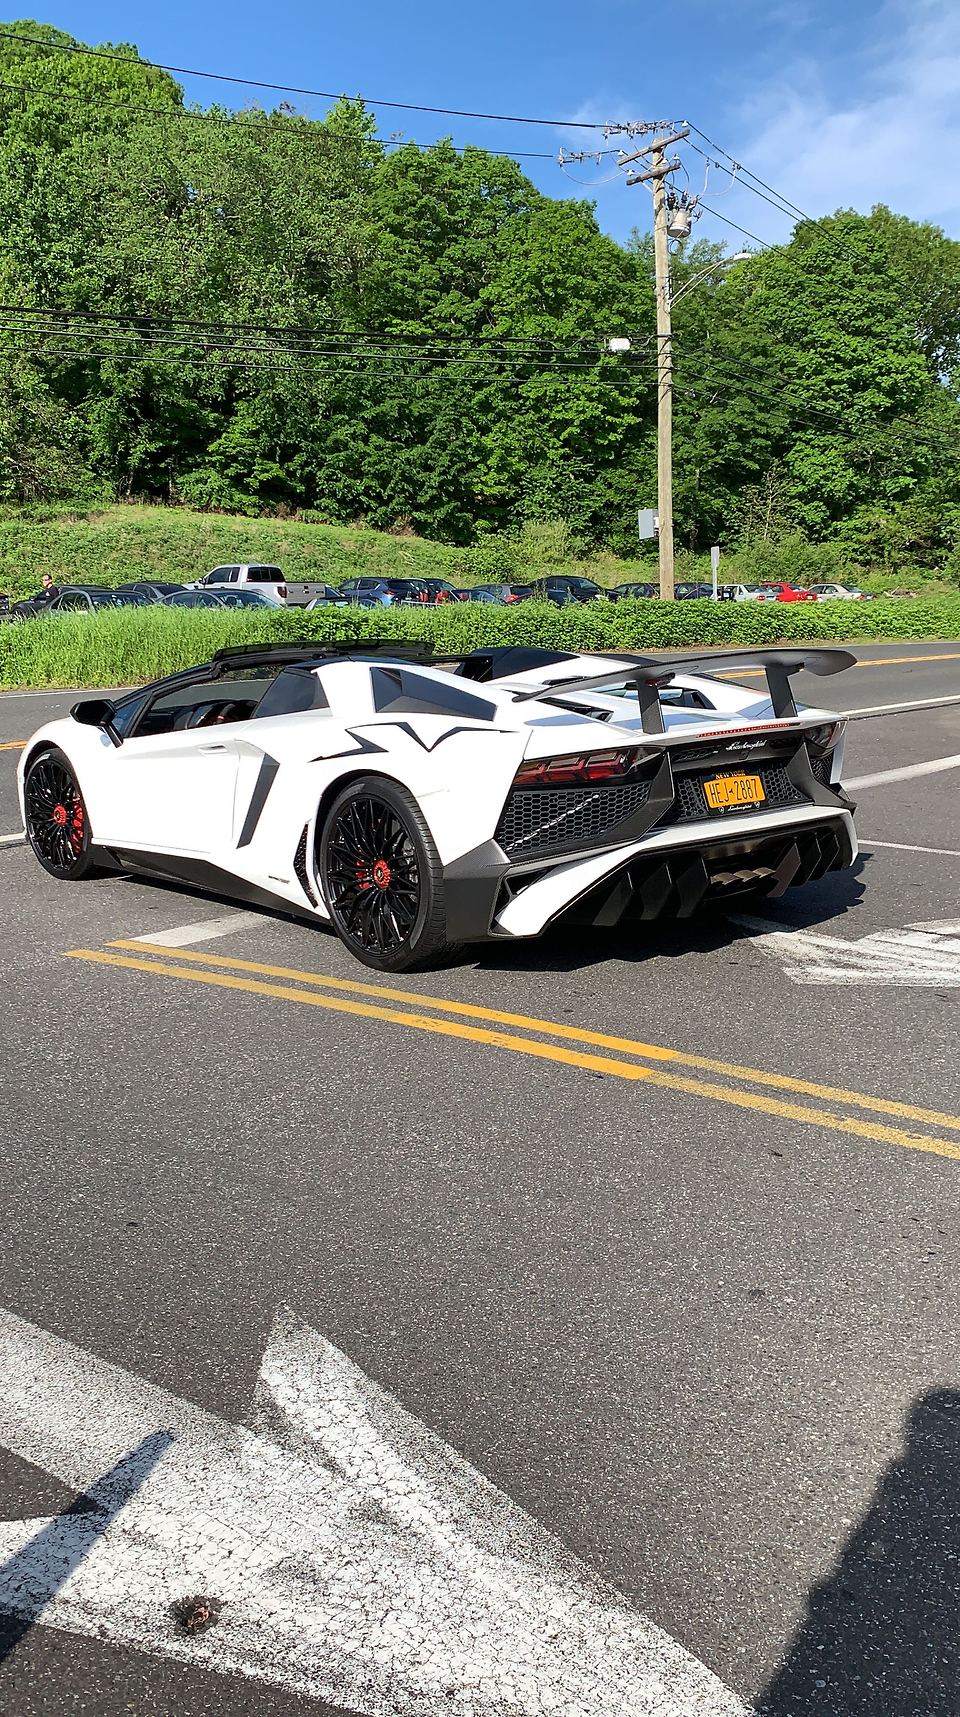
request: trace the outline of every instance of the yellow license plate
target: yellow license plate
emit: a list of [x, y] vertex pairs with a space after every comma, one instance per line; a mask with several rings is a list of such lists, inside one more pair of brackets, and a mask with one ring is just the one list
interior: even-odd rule
[[760, 776], [753, 774], [733, 774], [714, 778], [704, 783], [704, 791], [707, 802], [711, 809], [723, 811], [745, 805], [761, 803], [766, 797]]

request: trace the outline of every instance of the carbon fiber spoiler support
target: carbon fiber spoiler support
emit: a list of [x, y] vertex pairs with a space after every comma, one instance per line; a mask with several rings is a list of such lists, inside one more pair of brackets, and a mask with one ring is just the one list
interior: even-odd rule
[[538, 690], [514, 694], [517, 702], [610, 689], [623, 685], [636, 687], [644, 732], [661, 734], [665, 731], [659, 691], [672, 682], [678, 672], [707, 673], [757, 666], [765, 670], [770, 699], [776, 719], [788, 719], [798, 714], [790, 683], [792, 676], [802, 670], [821, 676], [831, 676], [854, 665], [855, 657], [843, 649], [807, 649], [771, 649], [695, 652], [672, 656], [626, 658], [622, 667], [596, 676], [545, 682]]

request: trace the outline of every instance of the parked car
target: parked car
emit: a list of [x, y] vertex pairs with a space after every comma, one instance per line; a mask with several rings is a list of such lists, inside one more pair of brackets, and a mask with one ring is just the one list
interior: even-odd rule
[[466, 600], [473, 601], [488, 605], [505, 605], [507, 601], [507, 588], [501, 584], [471, 586], [465, 592]]
[[125, 606], [147, 606], [147, 598], [128, 592], [116, 592], [100, 586], [67, 586], [60, 589], [57, 596], [48, 601], [38, 597], [26, 599], [15, 604], [10, 611], [10, 617], [15, 620], [25, 620], [31, 618], [43, 618], [68, 612], [94, 613], [106, 609], [115, 609]]
[[837, 583], [816, 584], [809, 587], [811, 592], [820, 600], [868, 600], [867, 593], [855, 587], [850, 587]]
[[222, 610], [226, 607], [221, 595], [214, 590], [204, 590], [188, 587], [163, 598], [161, 605], [179, 608], [216, 608]]
[[652, 598], [659, 595], [659, 586], [649, 582], [639, 581], [623, 583], [607, 591], [608, 598], [612, 601], [627, 599]]
[[759, 584], [747, 584], [739, 582], [720, 587], [727, 593], [727, 598], [740, 602], [754, 602], [768, 600], [771, 593]]
[[813, 591], [804, 587], [797, 587], [783, 581], [765, 581], [761, 587], [772, 599], [783, 602], [810, 601], [816, 602], [817, 598]]
[[218, 600], [226, 607], [231, 609], [256, 607], [275, 609], [285, 607], [284, 603], [264, 589], [256, 588], [238, 588], [228, 587], [216, 592]]
[[566, 575], [553, 574], [534, 582], [532, 587], [535, 598], [542, 599], [557, 603], [606, 600], [606, 591], [592, 580], [576, 575]]
[[580, 604], [580, 599], [573, 590], [566, 586], [560, 585], [549, 585], [544, 581], [540, 581], [532, 587], [531, 600], [542, 602], [547, 602], [558, 607]]
[[420, 581], [408, 579], [364, 576], [346, 582], [339, 588], [352, 602], [357, 595], [374, 597], [378, 605], [389, 606], [417, 601]]
[[167, 595], [175, 593], [184, 588], [182, 583], [169, 581], [133, 580], [114, 587], [114, 594], [135, 594], [144, 596], [149, 602], [157, 602]]
[[348, 606], [351, 599], [342, 589], [324, 584], [317, 593], [305, 606], [307, 611], [328, 606]]
[[713, 585], [708, 583], [683, 581], [675, 585], [675, 598], [679, 600], [691, 600], [709, 598], [713, 598]]
[[[306, 609], [312, 605], [325, 606], [334, 603], [353, 600], [352, 588], [334, 586], [322, 580], [298, 581], [286, 580], [286, 606]], [[377, 577], [366, 581], [378, 585], [384, 581]], [[354, 586], [361, 581], [351, 579], [350, 586]]]
[[285, 579], [280, 568], [271, 564], [247, 563], [217, 566], [199, 579], [188, 583], [186, 589], [212, 589], [216, 591], [222, 586], [242, 587], [253, 586], [269, 592], [281, 603], [286, 603], [288, 593]]
[[436, 604], [463, 599], [461, 591], [449, 581], [443, 578], [423, 578], [417, 581], [420, 587], [425, 590], [429, 603]]

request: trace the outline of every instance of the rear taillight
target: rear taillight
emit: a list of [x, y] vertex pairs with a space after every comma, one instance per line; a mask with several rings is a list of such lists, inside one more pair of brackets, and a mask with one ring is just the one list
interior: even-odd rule
[[276, 587], [278, 595], [284, 602], [287, 598], [287, 588], [285, 584], [281, 584]]
[[515, 776], [514, 785], [518, 787], [543, 787], [559, 785], [592, 784], [621, 779], [629, 773], [636, 763], [640, 754], [638, 750], [622, 750], [533, 760], [523, 763]]
[[811, 745], [820, 753], [826, 753], [831, 751], [835, 748], [843, 728], [843, 724], [839, 722], [834, 722], [805, 730], [803, 737], [807, 743]]

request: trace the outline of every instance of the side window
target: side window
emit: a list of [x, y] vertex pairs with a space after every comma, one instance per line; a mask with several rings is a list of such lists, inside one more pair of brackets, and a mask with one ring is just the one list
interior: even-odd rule
[[145, 696], [132, 698], [117, 706], [114, 718], [114, 726], [121, 737], [125, 738], [140, 715], [147, 700]]
[[276, 669], [266, 666], [205, 681], [196, 681], [171, 687], [144, 707], [140, 719], [131, 723], [133, 739], [137, 739], [184, 731], [203, 726], [248, 720], [254, 715], [265, 692], [276, 678]]
[[215, 569], [209, 573], [203, 582], [207, 585], [217, 585], [236, 581], [238, 574], [238, 568], [234, 566], [223, 566]]
[[255, 713], [258, 719], [275, 716], [329, 709], [328, 701], [318, 675], [315, 671], [289, 667], [280, 674], [262, 696]]
[[496, 712], [494, 705], [454, 685], [432, 680], [403, 669], [373, 667], [370, 672], [375, 710], [382, 713], [433, 714], [458, 716], [479, 720], [491, 720]]
[[272, 584], [282, 581], [279, 569], [271, 566], [250, 566], [247, 570], [246, 582], [256, 584]]

